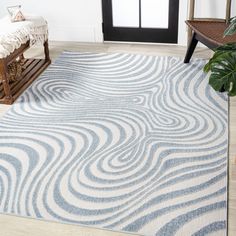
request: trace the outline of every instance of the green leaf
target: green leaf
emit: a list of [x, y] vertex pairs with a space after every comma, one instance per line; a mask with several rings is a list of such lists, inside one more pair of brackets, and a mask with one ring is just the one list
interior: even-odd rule
[[212, 64], [217, 61], [220, 60], [226, 56], [228, 55], [226, 54], [233, 52], [231, 51], [236, 51], [236, 43], [230, 43], [223, 45], [218, 47], [218, 48], [215, 49], [215, 52], [213, 56], [206, 65], [205, 65], [203, 70], [207, 73], [207, 72], [211, 71]]
[[232, 34], [236, 33], [236, 17], [233, 17], [230, 21], [230, 25], [228, 27], [225, 31], [224, 33], [224, 37], [228, 35], [234, 35]]
[[[232, 84], [232, 88], [230, 89], [229, 96], [236, 96], [236, 82], [235, 82], [233, 83]], [[234, 74], [234, 81], [236, 81], [236, 74]]]
[[236, 33], [236, 23], [231, 23], [228, 28], [224, 31], [224, 38], [225, 36], [234, 35], [232, 34]]
[[231, 18], [230, 21], [231, 23], [236, 22], [236, 16], [235, 16]]
[[219, 52], [222, 51], [220, 52], [225, 51], [223, 52], [228, 51], [236, 50], [236, 42], [230, 42], [232, 43], [228, 43], [218, 47], [215, 49], [215, 52]]
[[[209, 84], [217, 91], [220, 91], [224, 90], [228, 92], [229, 96], [236, 96], [236, 42], [232, 43], [230, 43], [223, 45], [219, 47], [214, 50], [215, 52], [213, 56], [209, 61], [204, 67], [204, 71], [207, 72], [211, 72], [209, 80]], [[230, 20], [230, 24], [229, 27], [225, 30], [224, 35], [224, 36], [229, 35], [236, 33], [236, 17], [234, 17]]]
[[223, 51], [216, 51], [213, 56], [206, 65], [205, 65], [203, 70], [207, 73], [208, 72], [211, 70], [213, 64], [222, 58], [225, 58], [223, 57], [232, 51], [225, 51], [221, 50]]
[[214, 56], [213, 55], [214, 60], [208, 63], [209, 65], [207, 66], [211, 72], [209, 80], [209, 84], [217, 91], [221, 91], [222, 87], [224, 90], [228, 92], [229, 96], [236, 96], [236, 52], [226, 52], [224, 53], [219, 55], [214, 58]]

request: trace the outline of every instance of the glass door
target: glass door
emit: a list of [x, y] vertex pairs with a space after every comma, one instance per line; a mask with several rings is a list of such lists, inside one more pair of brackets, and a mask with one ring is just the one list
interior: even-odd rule
[[104, 41], [121, 41], [148, 42], [171, 43], [177, 43], [178, 35], [178, 22], [179, 4], [179, 0], [102, 0], [103, 8], [103, 25]]

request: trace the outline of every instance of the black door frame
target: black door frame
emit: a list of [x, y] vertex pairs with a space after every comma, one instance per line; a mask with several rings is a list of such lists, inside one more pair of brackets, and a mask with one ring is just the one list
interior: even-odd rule
[[[139, 23], [139, 28], [121, 27], [113, 27], [112, 4], [112, 0], [102, 0], [103, 25], [104, 41], [119, 41], [142, 42], [147, 42], [170, 43], [178, 43], [178, 32], [179, 10], [179, 0], [170, 0], [169, 7], [169, 25], [168, 29], [158, 28], [155, 29], [151, 28], [141, 28], [141, 19]], [[139, 0], [139, 6], [141, 6], [141, 0]]]

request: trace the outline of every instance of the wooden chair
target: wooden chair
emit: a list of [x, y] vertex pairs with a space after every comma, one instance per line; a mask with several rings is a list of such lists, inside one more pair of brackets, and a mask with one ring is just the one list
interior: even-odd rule
[[184, 61], [184, 63], [189, 63], [190, 60], [197, 45], [198, 41], [199, 41], [205, 45], [212, 50], [219, 46], [220, 46], [226, 43], [232, 42], [236, 42], [236, 35], [229, 36], [223, 37], [224, 32], [228, 26], [229, 24], [231, 8], [231, 0], [227, 0], [226, 3], [226, 15], [225, 19], [212, 19], [210, 18], [198, 19], [194, 17], [195, 4], [195, 0], [190, 0], [189, 13], [189, 20], [186, 21], [186, 23], [189, 27], [188, 35], [189, 41], [188, 47]]

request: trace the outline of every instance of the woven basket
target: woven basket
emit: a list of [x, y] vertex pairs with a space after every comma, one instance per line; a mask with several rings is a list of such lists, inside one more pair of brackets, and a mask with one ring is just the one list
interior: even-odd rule
[[[13, 62], [7, 66], [7, 70], [6, 74], [9, 82], [13, 82], [19, 80], [22, 74], [22, 68], [21, 61], [15, 61]], [[3, 78], [2, 77], [0, 74], [0, 83], [1, 83]]]

